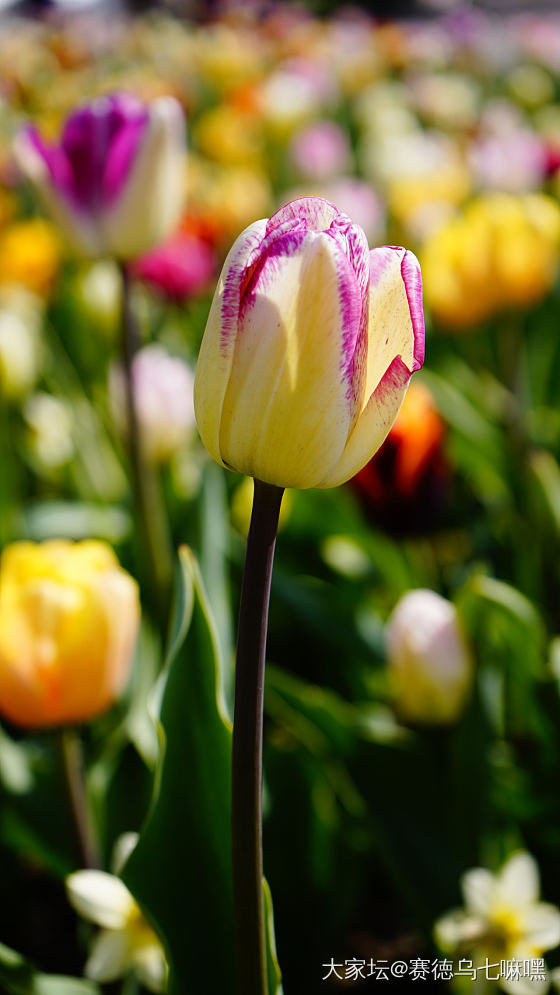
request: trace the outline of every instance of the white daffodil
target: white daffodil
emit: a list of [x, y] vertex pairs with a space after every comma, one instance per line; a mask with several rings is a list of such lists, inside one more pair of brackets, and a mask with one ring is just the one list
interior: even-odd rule
[[92, 947], [85, 969], [85, 975], [92, 980], [102, 983], [115, 980], [133, 971], [141, 983], [153, 993], [162, 993], [166, 988], [167, 967], [163, 948], [155, 933], [144, 917], [138, 905], [122, 881], [112, 874], [95, 870], [83, 870], [72, 874], [66, 879], [67, 894], [72, 905], [81, 916], [101, 927]]
[[[507, 962], [518, 963], [541, 958], [544, 951], [552, 949], [560, 943], [560, 910], [555, 906], [539, 901], [539, 874], [536, 862], [528, 853], [519, 852], [511, 856], [498, 873], [494, 874], [483, 868], [474, 868], [463, 875], [461, 882], [465, 908], [452, 911], [437, 921], [434, 931], [437, 943], [445, 952], [471, 955], [475, 967], [487, 959], [494, 963]], [[549, 989], [549, 979], [526, 976], [515, 977], [515, 972], [511, 972], [512, 977], [502, 977], [496, 982], [510, 995], [541, 995]]]

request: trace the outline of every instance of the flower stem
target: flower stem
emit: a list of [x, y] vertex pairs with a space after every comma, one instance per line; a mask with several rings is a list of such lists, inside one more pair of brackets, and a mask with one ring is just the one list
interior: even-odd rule
[[69, 803], [76, 832], [83, 868], [97, 869], [102, 866], [98, 845], [94, 830], [86, 793], [82, 744], [79, 732], [75, 728], [65, 727], [59, 731], [59, 742], [64, 776]]
[[165, 510], [153, 467], [147, 465], [142, 449], [141, 434], [135, 395], [133, 373], [133, 360], [139, 345], [138, 329], [131, 306], [130, 279], [125, 264], [121, 264], [122, 290], [122, 357], [126, 387], [129, 457], [137, 520], [145, 551], [147, 571], [151, 581], [153, 597], [164, 640], [166, 636], [173, 571], [173, 559], [171, 542]]
[[252, 516], [248, 539], [239, 617], [236, 669], [233, 738], [232, 807], [233, 880], [237, 970], [237, 995], [268, 995], [263, 882], [262, 843], [262, 738], [265, 656], [269, 599], [275, 543], [283, 489], [255, 480]]

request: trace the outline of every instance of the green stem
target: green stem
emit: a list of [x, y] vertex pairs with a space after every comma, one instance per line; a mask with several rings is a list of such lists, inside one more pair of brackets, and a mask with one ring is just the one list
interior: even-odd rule
[[140, 427], [134, 389], [133, 360], [139, 346], [139, 335], [131, 304], [130, 279], [126, 266], [121, 264], [122, 286], [122, 356], [126, 387], [129, 457], [138, 527], [143, 541], [149, 575], [163, 638], [166, 638], [173, 572], [173, 554], [165, 511], [156, 475], [153, 468], [146, 463], [142, 447]]
[[232, 847], [237, 976], [237, 995], [268, 995], [267, 967], [263, 889], [262, 840], [262, 739], [265, 656], [270, 589], [277, 528], [283, 489], [255, 480], [252, 517], [248, 538], [239, 617], [235, 686], [232, 782]]
[[59, 741], [64, 776], [69, 803], [80, 851], [81, 861], [84, 868], [100, 868], [102, 864], [86, 793], [82, 742], [78, 731], [74, 728], [66, 727], [60, 730]]

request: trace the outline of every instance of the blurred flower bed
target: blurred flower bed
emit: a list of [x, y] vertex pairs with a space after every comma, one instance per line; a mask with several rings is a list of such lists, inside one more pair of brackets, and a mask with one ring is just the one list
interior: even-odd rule
[[[371, 245], [403, 245], [417, 253], [422, 268], [427, 329], [426, 363], [411, 387], [393, 429], [374, 459], [348, 484], [335, 490], [290, 491], [283, 507], [271, 606], [265, 710], [265, 870], [274, 900], [277, 946], [286, 994], [375, 989], [370, 963], [449, 957], [546, 958], [549, 969], [560, 964], [560, 847], [560, 203], [560, 16], [528, 13], [497, 19], [469, 7], [425, 21], [377, 21], [354, 7], [320, 20], [299, 7], [276, 4], [259, 16], [243, 5], [196, 25], [155, 11], [135, 18], [83, 13], [35, 20], [2, 16], [0, 29], [0, 541], [103, 540], [139, 584], [142, 618], [132, 677], [119, 703], [83, 728], [88, 791], [106, 869], [122, 834], [140, 832], [151, 800], [158, 745], [148, 703], [162, 665], [162, 612], [133, 513], [134, 493], [128, 478], [126, 397], [119, 355], [120, 273], [109, 258], [77, 259], [25, 180], [15, 149], [22, 127], [30, 122], [51, 142], [76, 104], [122, 90], [149, 102], [168, 94], [181, 103], [187, 119], [184, 214], [172, 235], [128, 267], [142, 346], [132, 363], [140, 431], [156, 488], [161, 560], [185, 542], [196, 552], [216, 620], [224, 698], [231, 708], [234, 632], [252, 485], [213, 466], [197, 437], [191, 398], [195, 364], [219, 268], [240, 230], [298, 196], [319, 194], [362, 226]], [[90, 932], [74, 913], [63, 888], [66, 876], [81, 870], [54, 737], [20, 714], [0, 676], [0, 940], [48, 973], [81, 975], [86, 961], [96, 978]], [[116, 972], [138, 969], [125, 994], [164, 985], [160, 948], [128, 892], [117, 932], [133, 922], [152, 958], [115, 956]], [[18, 572], [0, 584], [0, 659], [37, 624], [38, 610], [28, 590], [20, 628], [12, 627]], [[555, 982], [553, 973], [545, 982], [478, 978], [476, 991], [542, 992]], [[43, 591], [40, 602], [55, 628], [75, 610]], [[426, 982], [439, 990], [474, 985], [431, 971]], [[97, 593], [83, 636], [105, 623]], [[468, 882], [486, 872], [484, 902], [475, 903]], [[548, 919], [526, 925], [538, 904], [539, 873]], [[0, 955], [0, 982], [12, 993], [13, 971]], [[194, 722], [195, 705], [186, 701], [180, 716], [185, 727]], [[84, 918], [107, 927], [93, 899]], [[80, 906], [78, 877], [68, 883], [73, 906]], [[406, 991], [411, 972], [385, 984]], [[39, 568], [31, 551], [24, 582]], [[204, 990], [213, 993], [210, 964]]]

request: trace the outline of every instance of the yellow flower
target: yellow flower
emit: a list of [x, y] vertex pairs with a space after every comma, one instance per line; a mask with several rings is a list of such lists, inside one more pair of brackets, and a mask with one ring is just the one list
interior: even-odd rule
[[94, 870], [83, 870], [71, 874], [66, 880], [68, 898], [75, 909], [82, 917], [102, 927], [95, 940], [85, 968], [85, 975], [96, 982], [104, 983], [116, 980], [131, 972], [152, 992], [159, 993], [165, 990], [167, 971], [165, 956], [162, 945], [132, 896], [120, 878], [106, 872]]
[[216, 232], [218, 238], [227, 244], [258, 215], [266, 213], [271, 207], [273, 200], [271, 185], [266, 173], [262, 170], [242, 165], [230, 165], [226, 167], [192, 154], [189, 161], [189, 174], [187, 184], [191, 217], [201, 220], [212, 231]]
[[[461, 885], [466, 908], [448, 913], [437, 922], [434, 930], [437, 943], [446, 952], [472, 955], [474, 967], [485, 962], [486, 957], [492, 963], [522, 961], [540, 958], [545, 951], [556, 947], [560, 942], [560, 910], [555, 906], [539, 901], [539, 874], [535, 860], [527, 852], [519, 852], [510, 857], [498, 873], [494, 874], [483, 868], [474, 868], [463, 875]], [[549, 989], [548, 980], [541, 981], [520, 977], [504, 978], [499, 979], [500, 986], [511, 995], [539, 995]]]
[[208, 110], [199, 118], [194, 128], [194, 140], [201, 152], [211, 159], [227, 165], [231, 164], [244, 166], [259, 165], [263, 155], [262, 143], [260, 139], [258, 123], [254, 115], [232, 105], [223, 104]]
[[560, 208], [551, 198], [543, 194], [516, 195], [492, 194], [479, 197], [468, 205], [462, 214], [455, 217], [433, 234], [424, 247], [421, 257], [426, 301], [440, 321], [452, 327], [463, 327], [484, 320], [505, 309], [528, 306], [535, 303], [551, 289], [558, 271], [560, 240]]
[[58, 271], [60, 260], [60, 242], [52, 225], [44, 220], [36, 218], [13, 223], [0, 234], [0, 284], [21, 284], [42, 297], [47, 295]]
[[108, 544], [97, 541], [70, 542], [65, 540], [51, 540], [43, 543], [19, 542], [5, 548], [0, 563], [0, 710], [10, 721], [25, 727], [45, 727], [91, 719], [104, 711], [120, 696], [129, 676], [140, 615], [138, 590], [135, 582], [120, 566]]
[[334, 487], [350, 478], [368, 461], [385, 438], [397, 414], [413, 371], [423, 365], [424, 333], [420, 271], [414, 255], [402, 248], [386, 247], [369, 250], [364, 232], [329, 202], [311, 197], [289, 203], [268, 220], [256, 221], [238, 238], [225, 262], [206, 327], [195, 378], [195, 413], [202, 440], [213, 458], [229, 468], [280, 487]]

